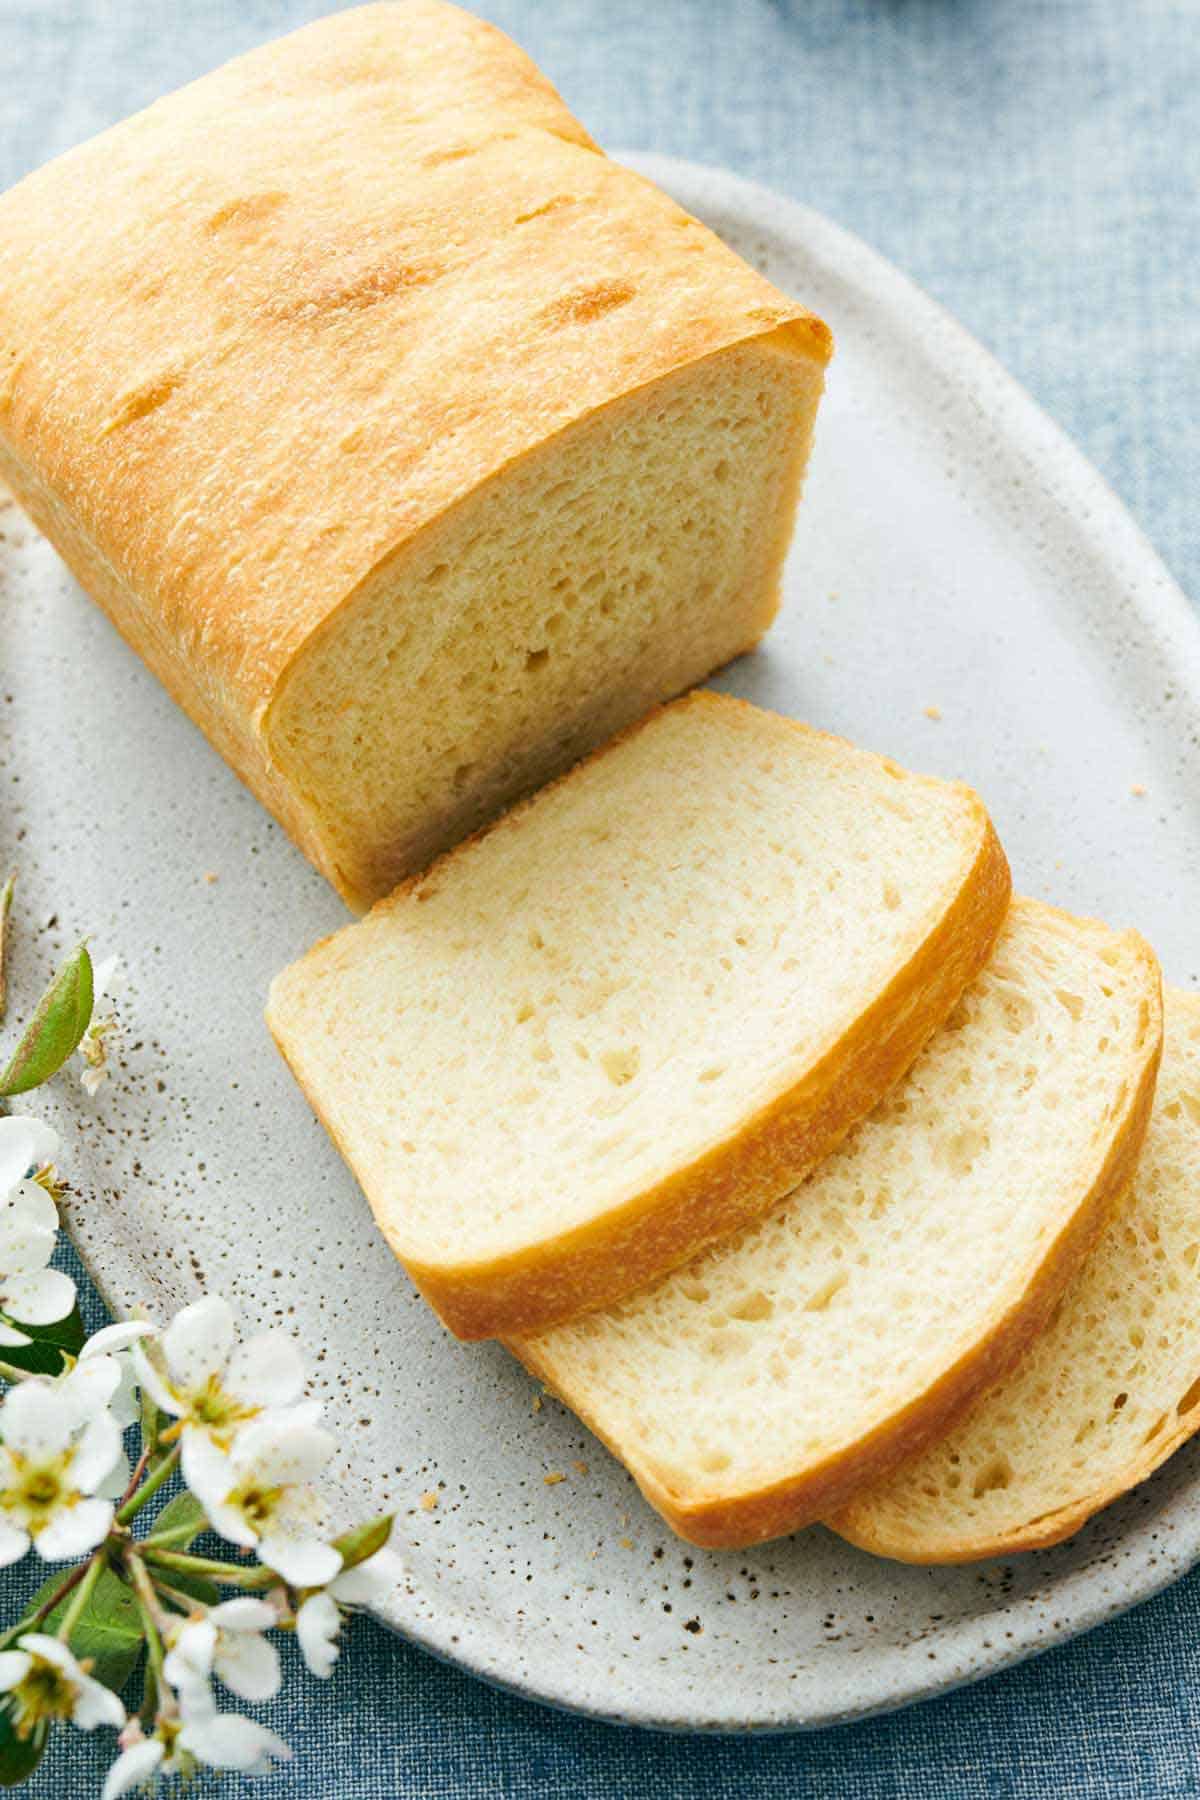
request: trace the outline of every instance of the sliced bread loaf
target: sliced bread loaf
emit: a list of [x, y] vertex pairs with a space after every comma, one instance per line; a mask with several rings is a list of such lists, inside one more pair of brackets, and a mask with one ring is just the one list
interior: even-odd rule
[[1093, 1513], [1142, 1481], [1200, 1426], [1200, 996], [1166, 990], [1164, 1052], [1150, 1128], [1132, 1188], [1064, 1297], [1055, 1319], [1012, 1373], [988, 1392], [953, 1430], [881, 1483], [858, 1494], [830, 1522], [843, 1536], [880, 1555], [921, 1563], [957, 1562], [1053, 1545], [1075, 1532]]
[[831, 341], [827, 329], [652, 185], [605, 157], [529, 58], [495, 27], [439, 0], [345, 9], [237, 59], [33, 173], [0, 200], [0, 474], [126, 637], [323, 872], [360, 909], [589, 749], [756, 642], [771, 620]]
[[1132, 1171], [1148, 1117], [1161, 1041], [1160, 974], [1142, 939], [1029, 902], [1015, 902], [992, 961], [905, 1079], [832, 1157], [767, 1218], [632, 1299], [510, 1347], [624, 1460], [646, 1495], [680, 1534], [707, 1546], [740, 1546], [777, 1536], [826, 1515], [862, 1483], [927, 1439], [1013, 1360], [1042, 1325]]
[[732, 699], [701, 692], [665, 708], [287, 969], [273, 984], [267, 1017], [281, 1049], [363, 1185], [388, 1240], [449, 1327], [466, 1338], [537, 1328], [628, 1292], [771, 1207], [902, 1074], [988, 955], [1008, 903], [1008, 869], [982, 806], [968, 788], [909, 775], [886, 760]]

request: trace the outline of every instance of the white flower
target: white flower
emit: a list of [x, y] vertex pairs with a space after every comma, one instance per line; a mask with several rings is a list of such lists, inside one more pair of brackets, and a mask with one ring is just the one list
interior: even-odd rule
[[241, 1715], [217, 1712], [206, 1682], [188, 1683], [179, 1688], [179, 1717], [159, 1715], [154, 1735], [145, 1738], [137, 1721], [131, 1721], [119, 1739], [123, 1751], [110, 1770], [103, 1789], [102, 1800], [113, 1800], [160, 1775], [182, 1774], [186, 1778], [194, 1774], [197, 1763], [254, 1774], [270, 1773], [271, 1759], [288, 1760], [293, 1755], [289, 1746], [272, 1731]]
[[29, 1336], [8, 1322], [11, 1318], [29, 1325], [45, 1325], [67, 1316], [75, 1303], [75, 1285], [67, 1275], [46, 1268], [56, 1245], [59, 1222], [57, 1209], [49, 1193], [31, 1176], [51, 1162], [58, 1149], [58, 1139], [49, 1128], [30, 1118], [0, 1117], [0, 1346], [27, 1345]]
[[97, 1491], [121, 1456], [121, 1431], [106, 1410], [87, 1412], [82, 1391], [65, 1380], [60, 1384], [31, 1379], [8, 1391], [0, 1410], [0, 1568], [24, 1556], [31, 1540], [45, 1560], [61, 1560], [85, 1555], [103, 1540], [111, 1525], [114, 1510], [110, 1501], [97, 1497]]
[[178, 1746], [198, 1761], [216, 1768], [234, 1770], [251, 1774], [265, 1774], [271, 1771], [271, 1759], [288, 1760], [292, 1755], [291, 1747], [275, 1733], [245, 1716], [213, 1711], [207, 1714], [194, 1714], [187, 1719], [178, 1735]]
[[6, 1195], [24, 1178], [34, 1171], [52, 1163], [58, 1153], [59, 1140], [51, 1128], [31, 1117], [6, 1115], [0, 1118], [0, 1197]]
[[226, 1453], [209, 1437], [196, 1437], [188, 1482], [215, 1530], [235, 1544], [256, 1550], [261, 1562], [277, 1571], [291, 1586], [323, 1587], [339, 1573], [341, 1555], [323, 1539], [321, 1503], [310, 1482], [323, 1468], [336, 1448], [330, 1435], [315, 1425], [316, 1407], [296, 1406], [287, 1414], [265, 1417], [241, 1430]]
[[325, 1590], [311, 1594], [303, 1601], [296, 1615], [297, 1638], [305, 1662], [312, 1675], [325, 1678], [331, 1674], [338, 1655], [336, 1636], [341, 1624], [341, 1607], [365, 1604], [390, 1592], [403, 1574], [403, 1563], [398, 1555], [385, 1547], [355, 1566], [340, 1573]]
[[88, 1675], [65, 1644], [51, 1636], [29, 1632], [19, 1639], [16, 1649], [0, 1652], [0, 1691], [9, 1694], [18, 1737], [28, 1737], [36, 1725], [54, 1719], [69, 1719], [86, 1731], [103, 1724], [119, 1727], [125, 1723], [125, 1710], [118, 1696]]
[[194, 1489], [191, 1467], [197, 1443], [207, 1441], [226, 1449], [240, 1429], [269, 1411], [291, 1407], [299, 1399], [304, 1387], [304, 1366], [297, 1346], [285, 1332], [267, 1331], [237, 1344], [233, 1311], [225, 1299], [211, 1295], [182, 1309], [155, 1344], [138, 1342], [130, 1349], [140, 1382], [157, 1406], [178, 1421], [162, 1436], [183, 1435], [183, 1476]]
[[305, 1663], [312, 1674], [323, 1679], [331, 1675], [338, 1656], [336, 1637], [341, 1625], [341, 1615], [335, 1602], [326, 1591], [311, 1594], [302, 1604], [296, 1614], [296, 1630], [298, 1643]]
[[118, 1374], [108, 1403], [111, 1413], [122, 1428], [136, 1423], [140, 1415], [137, 1392], [140, 1377], [130, 1354], [131, 1346], [145, 1336], [153, 1335], [156, 1328], [147, 1321], [129, 1321], [108, 1326], [93, 1334], [84, 1344], [79, 1354], [78, 1368], [112, 1363]]
[[102, 1791], [102, 1800], [114, 1800], [138, 1787], [148, 1785], [158, 1773], [169, 1774], [177, 1771], [178, 1763], [173, 1757], [168, 1760], [168, 1747], [160, 1736], [147, 1738], [141, 1735], [139, 1730], [110, 1769]]
[[277, 1647], [261, 1634], [278, 1624], [275, 1608], [261, 1599], [245, 1596], [227, 1600], [189, 1618], [176, 1632], [163, 1668], [169, 1682], [180, 1690], [206, 1690], [210, 1677], [215, 1674], [228, 1688], [242, 1698], [253, 1702], [271, 1699], [279, 1690], [282, 1678]]
[[100, 1010], [103, 1003], [125, 984], [120, 957], [112, 956], [93, 967], [93, 1004], [91, 1020], [78, 1047], [85, 1066], [80, 1075], [81, 1086], [93, 1097], [106, 1077], [109, 1056], [119, 1036], [119, 1024], [111, 1006], [105, 1011]]

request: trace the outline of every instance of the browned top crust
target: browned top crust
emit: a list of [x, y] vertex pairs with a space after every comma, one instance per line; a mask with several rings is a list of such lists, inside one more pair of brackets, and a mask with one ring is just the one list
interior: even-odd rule
[[40, 169], [0, 199], [0, 447], [43, 520], [65, 515], [126, 592], [146, 635], [181, 658], [210, 708], [239, 734], [254, 732], [287, 664], [382, 562], [477, 485], [553, 433], [615, 398], [727, 345], [783, 327], [801, 355], [826, 360], [830, 334], [646, 181], [605, 159], [530, 60], [500, 32], [441, 0], [407, 0], [340, 13], [240, 58]]

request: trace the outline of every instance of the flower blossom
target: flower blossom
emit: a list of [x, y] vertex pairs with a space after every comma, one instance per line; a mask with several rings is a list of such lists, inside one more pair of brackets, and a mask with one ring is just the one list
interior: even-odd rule
[[382, 1597], [394, 1587], [403, 1574], [403, 1563], [398, 1554], [384, 1547], [362, 1562], [339, 1573], [326, 1588], [310, 1594], [303, 1601], [296, 1615], [296, 1632], [301, 1653], [310, 1672], [320, 1678], [330, 1677], [338, 1655], [336, 1637], [342, 1623], [341, 1608], [366, 1604]]
[[120, 1033], [119, 1023], [111, 1006], [105, 1012], [101, 1012], [101, 1002], [111, 997], [124, 983], [120, 957], [113, 955], [95, 966], [93, 972], [93, 1000], [92, 1017], [78, 1047], [85, 1066], [80, 1075], [81, 1084], [88, 1096], [94, 1096], [107, 1076], [109, 1059]]
[[322, 1531], [323, 1507], [310, 1481], [322, 1470], [335, 1449], [333, 1437], [315, 1424], [319, 1408], [302, 1404], [283, 1414], [261, 1418], [240, 1431], [227, 1452], [218, 1447], [212, 1437], [197, 1436], [187, 1480], [213, 1528], [230, 1542], [256, 1551], [260, 1562], [276, 1571], [293, 1587], [319, 1587], [331, 1582], [341, 1569], [341, 1554], [326, 1541]]
[[7, 1695], [17, 1737], [28, 1738], [37, 1726], [58, 1719], [68, 1719], [87, 1731], [101, 1724], [122, 1727], [127, 1715], [117, 1695], [87, 1674], [65, 1643], [51, 1636], [33, 1632], [22, 1635], [14, 1649], [0, 1652], [0, 1691]]
[[[154, 1335], [155, 1327], [147, 1321], [132, 1320], [109, 1325], [92, 1334], [80, 1351], [74, 1376], [85, 1381], [92, 1378], [82, 1372], [103, 1366], [105, 1383], [112, 1383], [107, 1406], [122, 1429], [137, 1422], [141, 1410], [137, 1399], [138, 1373], [130, 1353], [133, 1345], [143, 1337]], [[109, 1367], [110, 1363], [116, 1374], [115, 1382]]]
[[253, 1774], [269, 1773], [272, 1759], [287, 1760], [293, 1755], [287, 1743], [267, 1728], [241, 1715], [217, 1712], [206, 1692], [186, 1686], [179, 1691], [179, 1717], [159, 1717], [154, 1735], [145, 1736], [138, 1721], [131, 1721], [119, 1740], [123, 1751], [109, 1771], [102, 1793], [102, 1800], [114, 1800], [162, 1775], [180, 1774], [188, 1778], [199, 1764]]
[[25, 1555], [31, 1540], [43, 1560], [62, 1560], [86, 1554], [102, 1541], [113, 1522], [113, 1504], [96, 1493], [122, 1456], [121, 1432], [94, 1388], [72, 1384], [73, 1373], [59, 1382], [31, 1379], [9, 1390], [0, 1406], [0, 1568]]
[[280, 1689], [282, 1678], [277, 1647], [261, 1634], [278, 1624], [276, 1609], [266, 1601], [248, 1596], [241, 1596], [204, 1609], [185, 1620], [175, 1634], [163, 1668], [169, 1683], [181, 1691], [208, 1692], [208, 1682], [214, 1674], [236, 1695], [251, 1702], [270, 1700]]
[[36, 1326], [55, 1322], [71, 1312], [76, 1298], [75, 1285], [67, 1275], [46, 1267], [55, 1249], [59, 1218], [53, 1198], [34, 1176], [51, 1164], [58, 1150], [58, 1138], [50, 1128], [30, 1117], [0, 1117], [0, 1346], [21, 1346], [31, 1339], [10, 1320]]
[[155, 1404], [177, 1422], [163, 1434], [164, 1441], [182, 1434], [184, 1477], [193, 1489], [192, 1465], [197, 1445], [204, 1442], [227, 1450], [239, 1430], [267, 1413], [290, 1408], [301, 1398], [305, 1372], [298, 1347], [286, 1333], [273, 1329], [237, 1344], [233, 1311], [225, 1299], [211, 1295], [183, 1308], [158, 1340], [133, 1343], [131, 1351], [138, 1379]]

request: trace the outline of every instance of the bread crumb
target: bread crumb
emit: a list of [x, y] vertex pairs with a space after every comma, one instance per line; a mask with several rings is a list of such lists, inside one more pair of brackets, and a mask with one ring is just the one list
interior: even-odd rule
[[435, 1490], [428, 1490], [421, 1495], [419, 1504], [422, 1509], [428, 1512], [437, 1508], [439, 1496]]
[[573, 1463], [573, 1467], [578, 1474], [585, 1477], [588, 1473], [588, 1464], [584, 1461], [576, 1459]]
[[626, 1536], [622, 1536], [618, 1541], [621, 1548], [631, 1551], [634, 1547], [634, 1543], [632, 1539]]
[[553, 1471], [544, 1476], [544, 1484], [548, 1486], [556, 1485], [566, 1480], [566, 1476], [563, 1472]]
[[537, 1414], [543, 1409], [543, 1397], [539, 1394], [535, 1394], [532, 1399], [531, 1406], [532, 1413]]
[[924, 716], [929, 719], [936, 722], [941, 720], [943, 715], [940, 707], [935, 704], [928, 704], [924, 709]]
[[206, 871], [204, 874], [204, 880], [208, 885], [215, 884], [219, 879], [219, 874], [214, 871]]
[[1147, 789], [1145, 785], [1141, 783], [1132, 783], [1130, 789], [1131, 795], [1135, 797], [1143, 797], [1147, 794]]

